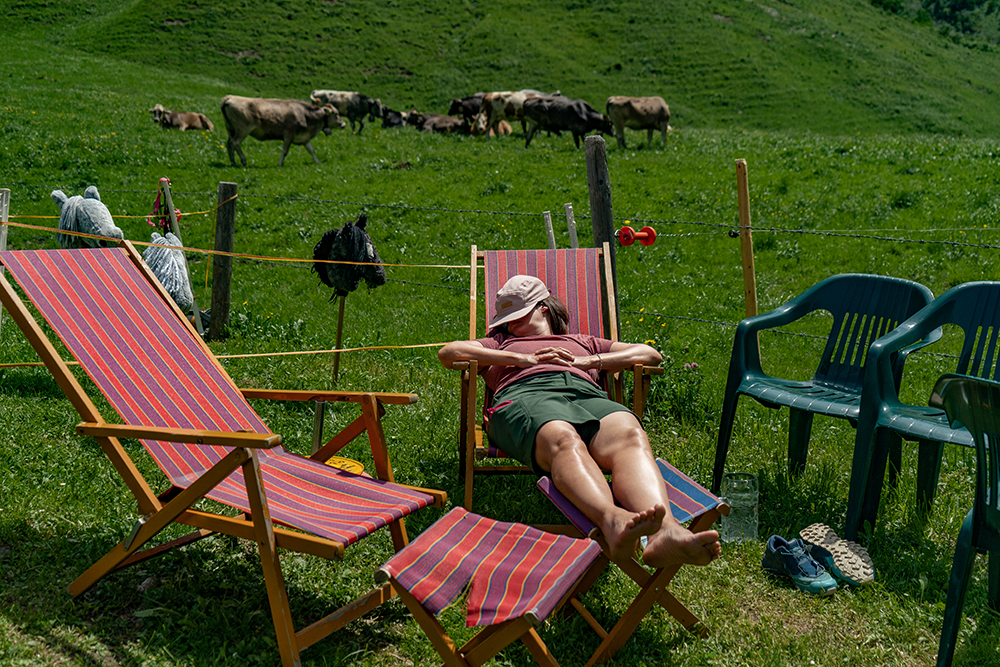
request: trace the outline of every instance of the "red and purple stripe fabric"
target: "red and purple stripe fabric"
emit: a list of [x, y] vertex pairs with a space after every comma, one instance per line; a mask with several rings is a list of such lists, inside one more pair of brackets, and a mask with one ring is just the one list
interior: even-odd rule
[[[227, 374], [149, 284], [121, 248], [1, 252], [0, 259], [126, 424], [217, 431], [271, 433]], [[347, 545], [375, 530], [434, 501], [430, 496], [366, 477], [350, 474], [279, 448], [258, 450], [271, 519]], [[174, 486], [185, 488], [227, 453], [227, 448], [143, 440], [144, 445]], [[206, 496], [244, 511], [249, 511], [241, 468], [235, 471]]]
[[420, 601], [429, 612], [437, 614], [451, 603], [469, 586], [466, 620], [467, 627], [492, 625], [530, 613], [540, 620], [545, 619], [601, 552], [595, 541], [550, 534], [522, 524], [498, 522], [466, 511], [462, 508], [455, 508], [422, 533], [409, 545], [386, 563], [383, 568]]
[[569, 311], [569, 333], [579, 333], [604, 338], [599, 254], [596, 248], [575, 249], [492, 251], [485, 251], [486, 323], [491, 322], [495, 312], [495, 296], [500, 287], [511, 277], [519, 274], [536, 276], [542, 280], [550, 290], [566, 303]]
[[[659, 457], [656, 462], [667, 488], [671, 513], [674, 519], [681, 523], [685, 523], [720, 505], [720, 499], [686, 475]], [[596, 526], [557, 490], [549, 477], [544, 477], [538, 480], [537, 485], [543, 492], [582, 534], [587, 535]]]

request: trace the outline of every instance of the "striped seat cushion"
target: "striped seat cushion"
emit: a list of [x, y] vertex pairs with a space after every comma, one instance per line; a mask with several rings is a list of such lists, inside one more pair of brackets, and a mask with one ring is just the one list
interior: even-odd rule
[[[154, 289], [121, 248], [1, 252], [0, 259], [126, 424], [130, 425], [223, 431], [270, 432], [222, 367]], [[393, 521], [433, 502], [431, 497], [405, 488], [345, 472], [278, 448], [258, 450], [271, 519], [347, 545]], [[184, 489], [226, 454], [227, 448], [144, 440], [143, 444], [173, 485]], [[244, 511], [249, 511], [241, 468], [236, 470], [223, 482], [206, 496]]]
[[390, 575], [413, 595], [427, 610], [436, 615], [451, 603], [470, 585], [466, 613], [466, 627], [491, 625], [527, 615], [537, 622], [547, 617], [601, 552], [595, 541], [546, 533], [522, 524], [499, 522], [468, 512], [462, 508], [454, 508], [385, 564], [380, 570], [381, 578]]
[[[569, 332], [604, 338], [604, 324], [599, 252], [597, 248], [578, 248], [580, 249], [484, 251], [486, 301], [486, 326], [495, 316], [495, 303], [494, 296], [508, 279], [518, 274], [538, 276], [552, 292], [567, 305], [569, 313]], [[508, 458], [507, 454], [488, 441], [485, 454], [489, 458]], [[489, 406], [484, 403], [484, 413]]]
[[493, 319], [495, 312], [494, 297], [500, 288], [510, 277], [520, 274], [538, 276], [550, 290], [566, 303], [569, 311], [569, 333], [578, 333], [600, 337], [604, 337], [599, 251], [595, 248], [540, 250], [485, 251], [486, 324]]
[[[663, 459], [657, 458], [656, 462], [667, 489], [670, 505], [671, 514], [679, 523], [686, 523], [721, 504], [721, 500], [699, 484]], [[577, 529], [584, 535], [588, 535], [596, 526], [566, 498], [558, 491], [549, 477], [544, 477], [538, 480], [537, 485]]]

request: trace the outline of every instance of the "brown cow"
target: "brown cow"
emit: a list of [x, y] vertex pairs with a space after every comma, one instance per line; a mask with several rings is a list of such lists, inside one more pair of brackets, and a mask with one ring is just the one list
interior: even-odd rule
[[418, 119], [416, 123], [417, 128], [426, 132], [451, 133], [458, 133], [469, 134], [469, 127], [462, 118], [447, 115], [433, 114], [418, 114]]
[[[489, 129], [489, 136], [508, 135], [512, 133], [512, 127], [507, 121], [501, 120], [497, 125], [496, 133], [493, 129]], [[470, 130], [471, 136], [480, 136], [486, 133], [486, 127], [485, 118], [480, 122], [476, 122], [471, 126]]]
[[[523, 130], [525, 126], [523, 108], [524, 101], [530, 98], [548, 94], [532, 89], [524, 89], [517, 91], [502, 91], [486, 93], [482, 99], [481, 110], [473, 125], [481, 128], [480, 134], [494, 136], [501, 133], [496, 130], [500, 121], [506, 119], [512, 119], [521, 123]], [[560, 95], [560, 91], [556, 91], [553, 95]]]
[[321, 131], [329, 135], [333, 128], [342, 129], [347, 125], [341, 118], [332, 104], [319, 107], [296, 100], [250, 98], [228, 95], [222, 99], [221, 108], [228, 132], [227, 149], [231, 164], [235, 166], [234, 152], [239, 154], [243, 167], [248, 163], [240, 145], [247, 136], [252, 136], [260, 141], [278, 139], [283, 141], [281, 156], [277, 165], [281, 166], [292, 143], [304, 146], [315, 162], [320, 163], [309, 141]]
[[214, 127], [212, 123], [204, 114], [193, 112], [175, 112], [170, 110], [166, 110], [161, 104], [157, 103], [154, 107], [149, 110], [153, 115], [153, 121], [168, 129], [173, 128], [177, 128], [183, 131], [188, 129], [214, 131]]
[[654, 130], [659, 129], [665, 147], [667, 133], [671, 128], [669, 124], [670, 116], [669, 108], [662, 97], [639, 97], [613, 96], [606, 101], [606, 113], [612, 122], [619, 147], [626, 148], [624, 133], [626, 127], [638, 130], [647, 129], [647, 147], [651, 148], [652, 135]]

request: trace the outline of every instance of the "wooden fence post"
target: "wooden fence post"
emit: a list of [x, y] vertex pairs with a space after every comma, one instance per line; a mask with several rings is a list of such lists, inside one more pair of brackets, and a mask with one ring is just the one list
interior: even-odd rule
[[575, 220], [573, 212], [573, 208], [571, 203], [565, 203], [564, 209], [569, 232], [570, 244], [571, 249], [576, 249], [579, 247]]
[[[603, 137], [598, 135], [585, 137], [585, 147], [589, 193], [591, 210], [594, 247], [600, 248], [606, 241], [609, 245], [610, 264], [612, 274], [611, 279], [614, 301], [617, 311], [618, 293], [616, 254], [610, 180], [607, 162], [606, 146]], [[618, 340], [619, 331], [613, 332], [609, 329], [607, 338]], [[613, 321], [620, 322], [619, 313], [616, 312]], [[608, 318], [609, 326], [613, 318]]]
[[746, 159], [737, 159], [736, 161], [741, 248], [744, 284], [746, 317], [756, 316], [758, 311], [751, 226], [751, 218], [749, 204], [749, 192]]
[[[6, 224], [8, 220], [10, 193], [10, 189], [0, 189], [0, 224], [0, 241], [0, 251], [7, 250], [7, 245], [8, 227]], [[3, 308], [0, 308], [0, 324], [2, 326]], [[0, 276], [5, 272], [5, 268], [0, 264]]]
[[[212, 255], [212, 286], [211, 313], [209, 331], [209, 339], [218, 340], [224, 337], [230, 318], [231, 287], [232, 275], [232, 257], [224, 255]], [[234, 249], [235, 219], [237, 184], [230, 182], [220, 182], [218, 186], [214, 249], [218, 251], [231, 253]]]
[[[171, 224], [171, 231], [183, 245], [182, 237], [179, 228], [176, 212], [172, 200], [170, 186], [170, 182], [168, 178], [164, 177], [159, 181]], [[199, 335], [203, 336], [204, 334], [200, 311], [192, 288], [193, 319], [195, 327]], [[186, 257], [182, 250], [181, 255], [184, 265], [184, 270], [190, 282], [191, 276]]]
[[550, 211], [543, 211], [543, 218], [547, 236], [548, 248], [553, 250], [557, 248], [556, 244]]

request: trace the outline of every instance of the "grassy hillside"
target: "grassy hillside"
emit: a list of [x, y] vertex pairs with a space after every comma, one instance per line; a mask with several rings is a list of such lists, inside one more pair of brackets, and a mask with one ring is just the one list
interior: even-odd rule
[[[360, 88], [394, 106], [443, 111], [448, 96], [484, 89], [531, 85], [602, 101], [609, 93], [664, 94], [676, 115], [667, 146], [607, 145], [616, 224], [655, 225], [657, 244], [618, 249], [624, 340], [653, 342], [665, 356], [645, 424], [655, 451], [705, 483], [710, 477], [734, 325], [744, 314], [740, 246], [727, 233], [737, 220], [734, 158], [748, 159], [760, 309], [771, 309], [833, 272], [873, 272], [917, 280], [939, 294], [956, 283], [998, 277], [1000, 154], [992, 108], [995, 52], [973, 51], [860, 1], [671, 3], [662, 8], [631, 3], [413, 3], [312, 1], [157, 4], [143, 1], [25, 0], [0, 7], [6, 35], [0, 62], [0, 188], [11, 188], [13, 221], [55, 227], [52, 188], [74, 195], [95, 184], [128, 239], [146, 241], [157, 180], [170, 176], [186, 245], [210, 246], [217, 183], [238, 183], [236, 252], [306, 259], [323, 233], [365, 212], [390, 281], [372, 292], [361, 288], [346, 300], [344, 346], [391, 346], [441, 342], [467, 335], [467, 270], [424, 266], [467, 262], [470, 243], [489, 248], [543, 248], [542, 211], [552, 210], [559, 246], [569, 245], [561, 205], [574, 203], [582, 242], [589, 242], [586, 161], [570, 137], [537, 137], [527, 151], [519, 134], [496, 141], [375, 128], [315, 138], [318, 166], [297, 146], [278, 169], [279, 142], [245, 141], [248, 169], [229, 167], [218, 101], [226, 93], [303, 97], [314, 87]], [[48, 374], [37, 368], [0, 368], [0, 665], [160, 665], [164, 667], [275, 664], [278, 659], [256, 558], [246, 544], [209, 539], [114, 575], [80, 598], [67, 596], [65, 586], [126, 534], [137, 517], [135, 503], [94, 441], [73, 434], [79, 418]], [[790, 537], [815, 520], [842, 527], [855, 432], [844, 420], [816, 419], [805, 474], [791, 478], [786, 471], [787, 414], [743, 400], [727, 467], [756, 472], [761, 479], [760, 540], [725, 547], [723, 558], [705, 570], [685, 569], [671, 587], [712, 629], [703, 641], [655, 610], [615, 658], [614, 665], [930, 665], [934, 662], [955, 538], [972, 499], [972, 456], [961, 448], [947, 446], [933, 514], [924, 519], [914, 509], [916, 446], [904, 444], [899, 492], [885, 492], [878, 528], [866, 539], [878, 573], [875, 585], [815, 600], [760, 571], [764, 540], [772, 532]], [[419, 404], [389, 409], [384, 423], [399, 481], [462, 494], [457, 468], [458, 379], [426, 348], [344, 353], [338, 389], [419, 392]], [[219, 355], [331, 349], [338, 309], [307, 263], [236, 262], [230, 337], [210, 344]], [[305, 652], [306, 665], [439, 665], [440, 661], [403, 606], [393, 602]], [[283, 556], [296, 621], [301, 626], [371, 588], [373, 572], [392, 552], [387, 536], [373, 536], [339, 563]], [[239, 386], [329, 389], [331, 354], [224, 360]], [[997, 665], [1000, 625], [986, 605], [986, 571], [980, 558], [964, 614], [957, 664]], [[483, 482], [476, 510], [503, 520], [554, 522], [560, 518], [525, 479]], [[766, 370], [782, 377], [809, 378], [823, 344], [809, 335], [761, 335]], [[541, 632], [562, 665], [584, 664], [598, 642], [579, 617], [552, 620]], [[313, 415], [299, 404], [254, 405], [293, 451], [309, 451]], [[908, 359], [903, 396], [922, 404], [934, 379], [956, 363], [947, 355], [915, 354]], [[623, 611], [635, 589], [619, 576], [603, 577], [587, 601], [607, 626]], [[166, 131], [154, 125], [147, 110], [155, 103], [209, 114], [215, 133]], [[36, 360], [9, 316], [2, 317], [0, 363]], [[10, 227], [9, 246], [15, 249], [56, 247], [48, 231]], [[207, 304], [212, 276], [204, 254], [188, 253], [198, 301]], [[469, 638], [457, 607], [441, 621], [454, 636]], [[515, 646], [493, 664], [530, 664], [528, 651]], [[407, 524], [415, 536], [441, 514], [430, 510]], [[824, 334], [819, 316], [789, 333]], [[332, 408], [328, 430], [354, 415]], [[344, 452], [371, 465], [362, 442]], [[160, 474], [135, 445], [142, 470]]]
[[[808, 130], [822, 133], [921, 132], [990, 136], [1000, 131], [1000, 117], [995, 112], [1000, 86], [997, 47], [980, 44], [983, 50], [957, 45], [932, 26], [914, 24], [903, 16], [886, 13], [865, 0], [789, 1], [710, 0], [701, 2], [551, 1], [514, 0], [416, 3], [305, 0], [157, 3], [110, 0], [23, 0], [1, 11], [8, 37], [12, 30], [51, 46], [101, 54], [174, 72], [215, 77], [228, 82], [231, 92], [302, 98], [314, 88], [359, 89], [399, 109], [412, 107], [444, 113], [449, 98], [478, 91], [532, 87], [584, 98], [600, 108], [608, 95], [662, 95], [672, 107], [676, 126]], [[152, 93], [169, 108], [186, 102], [190, 90], [164, 85], [153, 76], [137, 92]]]

